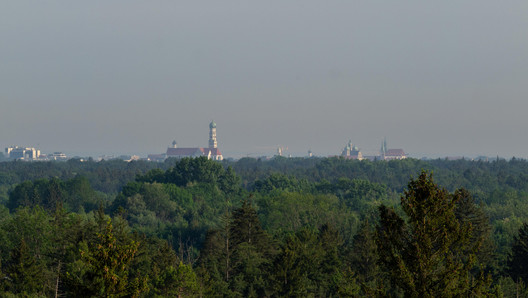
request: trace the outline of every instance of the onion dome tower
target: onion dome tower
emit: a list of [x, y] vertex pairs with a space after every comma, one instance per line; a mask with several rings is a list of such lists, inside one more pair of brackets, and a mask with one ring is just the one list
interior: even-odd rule
[[209, 126], [210, 130], [209, 137], [209, 148], [217, 148], [216, 130], [216, 123], [213, 121], [212, 121]]

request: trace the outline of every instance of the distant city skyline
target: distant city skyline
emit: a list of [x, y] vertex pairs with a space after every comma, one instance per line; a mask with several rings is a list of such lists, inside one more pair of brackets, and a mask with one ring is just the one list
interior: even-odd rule
[[[266, 156], [271, 157], [277, 155], [277, 151], [280, 146], [285, 157], [304, 157], [308, 156], [310, 151], [316, 157], [329, 157], [342, 155], [342, 148], [338, 149], [334, 152], [314, 152], [310, 147], [304, 151], [296, 151], [290, 150], [289, 146], [280, 144], [275, 146], [254, 146], [255, 151], [228, 151], [224, 158], [237, 158], [250, 157], [257, 158]], [[175, 139], [158, 152], [143, 152], [129, 148], [121, 150], [109, 151], [62, 151], [57, 149], [47, 150], [43, 150], [42, 154], [56, 152], [67, 152], [68, 158], [75, 157], [92, 157], [94, 158], [104, 156], [108, 157], [113, 156], [117, 157], [123, 155], [137, 155], [141, 157], [146, 157], [149, 155], [163, 153], [167, 147], [173, 147], [175, 142], [181, 147], [198, 147], [204, 144], [190, 144], [180, 143]], [[522, 158], [526, 158], [521, 156], [505, 156], [498, 154], [500, 153], [488, 155], [476, 152], [472, 153], [464, 153], [446, 154], [441, 152], [437, 153], [424, 153], [410, 152], [404, 149], [406, 146], [401, 146], [409, 158], [433, 158], [456, 157], [476, 158], [484, 156], [492, 158], [498, 156], [502, 158], [509, 158], [513, 157]], [[373, 147], [364, 147], [360, 144], [355, 142], [349, 138], [349, 145], [353, 145], [359, 148], [363, 155], [375, 155], [380, 152], [380, 148], [376, 149]], [[213, 144], [216, 148], [216, 124], [213, 120], [209, 125], [215, 125], [215, 132]], [[380, 139], [380, 147], [382, 143], [387, 147], [387, 138], [385, 137]], [[208, 142], [211, 147], [211, 133], [209, 133], [209, 138]], [[20, 145], [9, 145], [14, 147]], [[389, 149], [395, 146], [388, 146]], [[35, 147], [41, 148], [38, 146], [32, 146]], [[10, 146], [3, 146], [6, 148]], [[162, 145], [157, 147], [163, 147]]]
[[174, 139], [182, 146], [206, 147], [208, 143], [208, 123], [213, 119], [218, 123], [218, 145], [225, 157], [272, 155], [278, 146], [288, 147], [287, 155], [304, 156], [309, 149], [317, 156], [338, 155], [349, 140], [366, 152], [379, 150], [379, 145], [385, 136], [391, 148], [402, 148], [412, 157], [475, 156], [528, 157], [528, 116], [528, 2], [519, 0], [504, 2], [485, 0], [422, 2], [322, 1], [308, 0], [248, 2], [233, 1], [177, 2], [165, 1], [149, 2], [134, 0], [64, 2], [51, 0], [43, 2], [6, 1], [0, 4], [0, 56], [0, 144], [4, 147], [15, 145], [39, 148], [43, 152], [61, 151], [71, 155], [136, 154], [162, 153]]
[[[274, 147], [270, 146], [255, 147], [257, 151], [247, 152], [245, 151], [224, 153], [224, 158], [233, 158], [237, 159], [245, 157], [257, 158], [264, 157], [272, 157], [277, 155], [277, 148], [282, 147], [284, 157], [308, 157], [310, 152], [316, 157], [325, 157], [340, 156], [342, 152], [342, 148], [338, 149], [334, 152], [322, 153], [307, 149], [304, 151], [293, 151], [287, 146], [278, 145]], [[57, 149], [48, 151], [42, 149], [42, 154], [61, 153], [66, 153], [68, 158], [77, 157], [90, 157], [95, 158], [102, 157], [137, 156], [144, 158], [151, 154], [157, 154], [164, 153], [168, 147], [172, 147], [172, 143], [165, 146], [160, 146], [160, 150], [153, 152], [141, 152], [137, 150], [130, 150], [104, 151], [66, 151]], [[411, 152], [407, 151], [405, 146], [401, 147], [409, 158], [434, 158], [461, 157], [472, 159], [482, 157], [492, 158], [497, 157], [509, 159], [513, 157], [520, 158], [526, 158], [519, 156], [505, 156], [498, 154], [494, 154], [490, 155], [474, 153], [464, 154], [445, 154], [441, 153], [435, 154]], [[359, 144], [352, 142], [353, 145], [358, 147], [363, 154], [369, 156], [380, 154], [380, 149], [369, 148], [365, 149]], [[194, 144], [182, 145], [178, 142], [178, 147], [195, 147], [203, 144]], [[5, 148], [18, 145], [3, 146]], [[33, 146], [37, 149], [41, 149], [39, 146]], [[391, 148], [394, 146], [387, 146]]]

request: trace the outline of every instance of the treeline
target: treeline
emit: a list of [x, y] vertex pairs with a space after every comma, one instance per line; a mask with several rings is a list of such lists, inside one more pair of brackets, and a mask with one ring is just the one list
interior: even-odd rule
[[3, 297], [117, 297], [126, 296], [173, 297], [184, 294], [197, 293], [200, 286], [191, 266], [183, 263], [166, 241], [131, 232], [126, 221], [118, 216], [111, 218], [105, 215], [102, 209], [88, 215], [69, 213], [57, 208], [52, 214], [37, 206], [21, 208], [11, 215], [3, 214], [0, 221], [0, 256], [2, 261], [0, 269], [0, 289]]
[[[69, 163], [0, 163], [4, 169], [20, 166], [31, 173], [21, 174], [31, 178], [14, 185], [1, 181], [9, 190], [0, 211], [1, 290], [14, 295], [110, 296], [115, 295], [155, 297], [188, 296], [409, 296], [526, 295], [526, 255], [523, 249], [528, 242], [528, 228], [522, 224], [528, 220], [524, 175], [528, 174], [528, 164], [522, 160], [482, 162], [436, 160], [428, 161], [409, 160], [385, 162], [352, 161], [340, 159], [292, 159], [278, 158], [268, 161], [249, 159], [222, 163], [196, 158], [169, 161], [163, 164], [140, 163], [132, 165], [116, 161], [101, 163], [72, 161], [74, 171], [65, 170], [64, 175], [49, 174]], [[116, 175], [115, 185], [108, 176], [94, 174], [99, 166], [117, 172], [120, 167], [131, 167], [127, 174]], [[115, 187], [108, 192], [95, 188], [91, 181], [103, 181]], [[44, 174], [32, 172], [31, 164]]]
[[351, 179], [360, 179], [385, 185], [390, 189], [399, 193], [403, 191], [411, 177], [415, 177], [421, 170], [434, 171], [436, 181], [450, 191], [462, 188], [470, 190], [478, 200], [489, 202], [501, 198], [494, 196], [501, 192], [509, 191], [528, 192], [528, 160], [512, 158], [509, 162], [504, 159], [494, 159], [489, 162], [483, 161], [458, 160], [452, 161], [442, 159], [430, 160], [406, 159], [383, 162], [363, 160], [361, 162], [339, 158], [289, 158], [277, 157], [269, 161], [265, 161], [249, 158], [243, 158], [234, 163], [230, 164], [241, 177], [244, 185], [251, 187], [255, 181], [263, 179], [274, 173], [279, 173], [299, 179], [305, 179], [310, 182], [319, 182], [324, 180], [333, 181], [343, 177]]
[[61, 180], [66, 180], [81, 176], [87, 179], [95, 190], [110, 195], [115, 195], [121, 190], [122, 186], [136, 177], [136, 175], [143, 174], [155, 168], [168, 169], [175, 161], [169, 160], [165, 163], [155, 163], [143, 161], [137, 161], [127, 162], [120, 160], [113, 160], [96, 162], [92, 160], [86, 161], [82, 161], [78, 159], [71, 159], [65, 162], [50, 161], [46, 162], [30, 162], [20, 161], [0, 162], [0, 202], [5, 202], [8, 196], [8, 192], [10, 188], [22, 182], [43, 179], [57, 178]]

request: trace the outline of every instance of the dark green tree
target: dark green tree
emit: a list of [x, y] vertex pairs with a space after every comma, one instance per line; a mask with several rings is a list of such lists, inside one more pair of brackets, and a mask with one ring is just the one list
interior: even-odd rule
[[33, 206], [40, 203], [40, 197], [32, 182], [30, 181], [25, 181], [24, 183], [18, 184], [10, 194], [8, 204], [7, 202], [7, 207], [12, 211], [16, 210], [20, 205], [21, 207], [28, 206]]
[[218, 179], [219, 188], [227, 195], [230, 196], [237, 194], [240, 190], [241, 182], [240, 177], [238, 177], [231, 166], [229, 166], [226, 170], [221, 173], [219, 178]]
[[231, 215], [223, 219], [223, 227], [209, 232], [200, 255], [200, 262], [202, 277], [207, 273], [206, 281], [211, 292], [221, 293], [228, 296], [268, 296], [270, 288], [268, 278], [270, 274], [269, 270], [274, 253], [273, 243], [268, 235], [262, 228], [256, 212], [249, 202], [244, 201], [242, 206], [234, 210]]
[[138, 249], [139, 243], [130, 239], [123, 239], [119, 240], [114, 233], [112, 222], [109, 219], [102, 232], [97, 234], [93, 242], [85, 243], [81, 243], [80, 255], [80, 259], [71, 264], [68, 271], [67, 276], [70, 291], [74, 294], [80, 296], [115, 297], [137, 295], [146, 290], [146, 279], [138, 278], [131, 280], [129, 276], [130, 265]]
[[154, 281], [155, 288], [153, 292], [164, 297], [191, 297], [198, 296], [200, 288], [197, 277], [192, 268], [192, 266], [184, 264], [181, 262], [175, 266], [169, 266], [162, 271], [156, 278]]
[[206, 295], [209, 296], [215, 295], [232, 296], [235, 294], [228, 287], [232, 277], [232, 260], [233, 248], [231, 232], [231, 224], [232, 218], [230, 213], [226, 210], [226, 214], [221, 217], [221, 226], [216, 229], [208, 230], [199, 258], [199, 264], [198, 271], [205, 285]]
[[[454, 196], [457, 197], [457, 203], [455, 209], [455, 216], [459, 222], [471, 225], [471, 231], [470, 242], [475, 243], [482, 242], [476, 254], [479, 265], [491, 265], [495, 249], [495, 245], [490, 237], [491, 233], [491, 226], [489, 218], [484, 211], [482, 206], [478, 206], [470, 193], [465, 189], [459, 189], [454, 192]], [[471, 251], [466, 252], [471, 254]]]
[[316, 292], [316, 286], [313, 280], [319, 270], [319, 266], [322, 253], [318, 244], [318, 238], [316, 232], [306, 228], [304, 228], [295, 233], [288, 235], [284, 241], [280, 253], [275, 260], [274, 269], [274, 277], [276, 289], [278, 296], [285, 297], [305, 297], [312, 295]]
[[366, 218], [362, 223], [358, 232], [353, 238], [353, 242], [347, 255], [348, 267], [349, 265], [351, 271], [354, 272], [358, 282], [361, 286], [364, 295], [368, 295], [373, 296], [377, 293], [383, 292], [383, 277], [379, 265], [379, 256], [376, 241], [376, 236], [375, 231]]
[[514, 237], [514, 240], [512, 246], [512, 250], [508, 262], [508, 271], [512, 278], [516, 281], [522, 280], [524, 284], [528, 284], [528, 224], [525, 222], [518, 232], [518, 235]]
[[273, 274], [275, 283], [276, 291], [279, 296], [292, 297], [304, 297], [308, 296], [323, 297], [341, 296], [350, 289], [345, 289], [350, 281], [343, 271], [341, 259], [339, 253], [343, 248], [343, 242], [338, 232], [332, 225], [324, 224], [317, 230], [305, 228], [287, 236], [279, 254], [275, 259]]
[[440, 297], [479, 295], [487, 292], [488, 285], [487, 280], [482, 274], [474, 280], [469, 272], [477, 262], [476, 255], [484, 238], [472, 239], [472, 233], [473, 229], [471, 223], [457, 220], [455, 212], [456, 206], [461, 196], [449, 194], [446, 190], [439, 187], [434, 183], [432, 175], [422, 171], [418, 179], [410, 181], [407, 189], [401, 199], [401, 206], [407, 217], [405, 221], [391, 209], [381, 205], [380, 210], [380, 222], [378, 228], [378, 249], [381, 261], [390, 274], [391, 282], [402, 290], [407, 297]]
[[180, 186], [184, 186], [194, 182], [217, 183], [218, 178], [224, 171], [220, 163], [210, 160], [206, 157], [199, 157], [197, 158], [183, 158], [170, 170], [166, 174], [166, 182], [175, 184]]
[[45, 281], [45, 268], [42, 263], [37, 260], [34, 255], [30, 252], [25, 240], [23, 238], [17, 247], [12, 252], [10, 261], [6, 267], [6, 276], [2, 279], [7, 285], [6, 287], [9, 292], [16, 294], [44, 294], [46, 282]]
[[262, 228], [259, 220], [256, 211], [248, 201], [244, 201], [241, 207], [236, 209], [232, 213], [232, 217], [230, 229], [232, 252], [232, 257], [233, 275], [231, 281], [231, 288], [235, 291], [240, 293], [244, 296], [268, 296], [268, 284], [267, 279], [271, 263], [271, 259], [274, 252], [273, 244], [269, 236]]

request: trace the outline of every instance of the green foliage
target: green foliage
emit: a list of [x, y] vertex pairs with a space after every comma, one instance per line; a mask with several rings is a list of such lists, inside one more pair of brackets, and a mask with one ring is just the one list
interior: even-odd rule
[[83, 177], [76, 177], [65, 182], [55, 178], [49, 179], [40, 179], [33, 182], [26, 181], [16, 186], [9, 196], [9, 200], [7, 206], [13, 211], [20, 207], [29, 207], [40, 206], [47, 210], [52, 211], [63, 206], [68, 210], [75, 211], [86, 210], [88, 211], [96, 209], [98, 203], [102, 202], [103, 198], [92, 189], [88, 180]]
[[207, 236], [200, 257], [200, 264], [202, 268], [202, 277], [208, 280], [210, 294], [214, 292], [225, 295], [247, 297], [265, 296], [269, 295], [270, 288], [268, 278], [271, 273], [269, 270], [274, 253], [274, 246], [270, 238], [262, 228], [255, 209], [245, 200], [242, 206], [234, 210], [230, 216], [224, 217], [223, 226], [219, 229], [210, 232]]
[[528, 224], [524, 223], [522, 227], [518, 231], [518, 235], [514, 237], [514, 240], [512, 245], [511, 252], [508, 262], [508, 271], [509, 273], [515, 281], [522, 280], [526, 285], [528, 282]]
[[119, 214], [125, 217], [136, 231], [165, 238], [178, 250], [192, 251], [191, 259], [195, 259], [197, 255], [197, 247], [203, 242], [207, 230], [217, 225], [221, 215], [231, 202], [237, 202], [244, 193], [240, 186], [240, 180], [231, 167], [224, 168], [220, 163], [204, 158], [186, 158], [176, 161], [174, 166], [166, 171], [153, 170], [142, 176], [138, 176], [135, 182], [131, 182], [124, 186], [122, 191], [108, 208], [109, 213]]
[[89, 296], [119, 297], [124, 296], [136, 295], [146, 290], [146, 279], [138, 278], [130, 281], [129, 276], [130, 264], [136, 254], [139, 244], [135, 240], [123, 239], [119, 241], [114, 233], [112, 222], [109, 220], [105, 226], [104, 231], [97, 233], [95, 241], [87, 243], [81, 243], [80, 254], [80, 259], [72, 263], [67, 274], [68, 282], [70, 290], [76, 295]]
[[163, 271], [154, 282], [156, 287], [161, 290], [156, 290], [154, 294], [164, 297], [191, 297], [198, 296], [200, 291], [199, 283], [196, 275], [190, 265], [186, 265], [181, 262], [175, 267], [171, 265]]
[[[489, 217], [486, 214], [482, 205], [478, 206], [469, 192], [463, 188], [455, 191], [454, 196], [457, 197], [457, 203], [455, 209], [455, 215], [458, 222], [462, 223], [469, 224], [471, 228], [471, 234], [469, 242], [473, 243], [477, 243], [481, 242], [476, 253], [477, 261], [476, 263], [480, 265], [488, 265], [488, 268], [494, 266], [496, 267], [495, 260], [495, 244], [491, 237], [491, 226]], [[473, 252], [469, 250], [464, 253], [470, 254]]]
[[45, 290], [45, 278], [43, 277], [45, 274], [45, 268], [41, 261], [37, 260], [35, 256], [30, 251], [24, 239], [22, 239], [17, 247], [12, 251], [10, 261], [6, 264], [5, 277], [3, 277], [4, 288], [11, 293], [24, 295], [33, 294], [43, 294]]
[[[485, 162], [435, 160], [431, 161], [408, 160], [384, 162], [357, 161], [334, 158], [275, 158], [268, 161], [246, 158], [234, 162], [199, 159], [169, 160], [165, 163], [125, 162], [120, 161], [43, 163], [0, 162], [0, 203], [10, 208], [0, 207], [0, 278], [7, 276], [8, 267], [15, 263], [14, 253], [24, 240], [28, 253], [41, 268], [40, 285], [19, 295], [66, 296], [81, 292], [81, 287], [69, 277], [96, 276], [88, 258], [80, 256], [80, 250], [93, 257], [103, 240], [110, 217], [94, 210], [100, 206], [112, 215], [112, 232], [116, 246], [126, 250], [132, 242], [138, 247], [118, 277], [128, 284], [123, 292], [132, 295], [133, 289], [141, 289], [143, 296], [203, 295], [208, 296], [398, 296], [406, 293], [396, 279], [415, 290], [418, 284], [436, 283], [434, 289], [459, 293], [472, 289], [475, 294], [524, 294], [526, 289], [521, 277], [507, 278], [508, 268], [518, 263], [508, 254], [512, 243], [518, 243], [519, 229], [528, 218], [528, 162], [516, 159]], [[360, 219], [368, 218], [371, 224], [379, 220], [368, 215], [382, 204], [388, 206], [380, 209], [380, 224], [387, 244], [380, 250], [374, 243], [374, 234], [368, 223], [360, 224]], [[410, 177], [422, 169], [435, 170], [435, 180], [447, 190], [413, 179], [399, 206], [398, 199]], [[485, 272], [493, 272], [494, 292], [486, 292], [488, 282]], [[87, 280], [83, 286], [99, 290], [104, 283]], [[2, 280], [0, 287], [8, 295], [18, 295], [8, 288], [7, 278]], [[387, 268], [390, 264], [402, 265], [398, 275]], [[250, 209], [242, 200], [248, 197], [255, 203]]]
[[487, 280], [480, 275], [474, 282], [470, 277], [470, 271], [475, 265], [477, 253], [484, 237], [472, 238], [473, 227], [470, 222], [457, 220], [455, 210], [461, 198], [459, 194], [451, 195], [444, 189], [439, 188], [433, 181], [432, 176], [423, 171], [419, 178], [411, 181], [401, 200], [402, 208], [407, 216], [407, 222], [390, 209], [384, 206], [380, 206], [380, 223], [378, 229], [378, 247], [381, 261], [390, 273], [392, 283], [402, 289], [407, 297], [451, 296], [466, 295], [473, 293], [487, 293]]
[[285, 175], [278, 173], [273, 173], [266, 178], [267, 179], [257, 180], [254, 183], [254, 189], [259, 192], [267, 193], [271, 192], [275, 190], [279, 190], [291, 192], [299, 192], [305, 190], [309, 191], [312, 186], [307, 180], [298, 180], [294, 177], [289, 177]]
[[27, 208], [20, 209], [13, 215], [11, 219], [3, 222], [1, 228], [3, 230], [8, 232], [5, 241], [0, 242], [0, 250], [3, 259], [7, 259], [8, 257], [6, 253], [13, 250], [23, 240], [33, 254], [40, 257], [46, 255], [53, 249], [51, 241], [53, 234], [51, 226], [51, 218], [40, 206], [33, 209]]
[[354, 272], [355, 281], [360, 287], [360, 291], [358, 288], [358, 294], [373, 296], [384, 292], [383, 287], [385, 277], [379, 265], [379, 257], [378, 248], [376, 242], [376, 238], [375, 231], [366, 218], [362, 223], [358, 233], [354, 236], [352, 244], [346, 253], [345, 258], [349, 269]]
[[335, 296], [344, 292], [348, 293], [351, 290], [350, 285], [343, 284], [350, 281], [342, 270], [342, 265], [339, 253], [343, 248], [343, 242], [338, 232], [330, 225], [323, 225], [320, 229], [315, 230], [304, 228], [293, 234], [287, 236], [279, 254], [274, 263], [275, 279], [275, 290], [279, 296], [298, 297], [306, 297], [310, 296], [325, 297]]
[[494, 293], [496, 297], [528, 297], [528, 288], [522, 279], [515, 281], [511, 277], [507, 276], [507, 277], [502, 276], [497, 279], [494, 289]]
[[155, 169], [147, 173], [146, 175], [137, 177], [137, 182], [148, 182], [169, 183], [181, 186], [185, 186], [194, 183], [217, 183], [220, 176], [224, 174], [224, 170], [220, 163], [210, 160], [206, 157], [199, 157], [197, 158], [183, 158], [177, 161], [175, 165], [164, 173], [160, 169]]
[[77, 176], [82, 176], [87, 178], [90, 184], [97, 191], [109, 194], [114, 194], [118, 192], [123, 185], [132, 180], [139, 174], [145, 173], [149, 170], [156, 168], [166, 169], [170, 167], [170, 163], [158, 163], [139, 161], [126, 162], [121, 160], [114, 160], [97, 162], [91, 161], [81, 161], [77, 159], [71, 159], [66, 162], [53, 161], [47, 162], [24, 162], [18, 161], [0, 162], [0, 186], [10, 186], [19, 184], [25, 181], [34, 181], [40, 179], [46, 179], [57, 178], [63, 181], [71, 179]]
[[263, 226], [268, 230], [277, 235], [296, 231], [304, 227], [316, 228], [326, 223], [329, 223], [336, 227], [345, 239], [351, 238], [355, 234], [359, 221], [359, 217], [358, 213], [352, 211], [334, 195], [328, 194], [311, 194], [291, 192], [279, 192], [257, 199]]
[[370, 182], [366, 180], [358, 179], [339, 178], [335, 183], [331, 183], [325, 180], [316, 184], [317, 190], [322, 193], [334, 194], [348, 207], [352, 210], [364, 213], [368, 213], [375, 210], [382, 203], [391, 203], [391, 195], [385, 185]]

